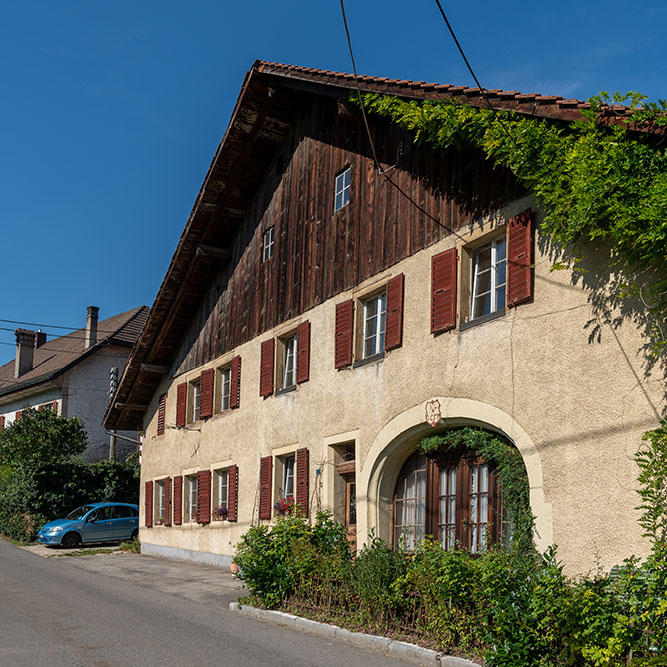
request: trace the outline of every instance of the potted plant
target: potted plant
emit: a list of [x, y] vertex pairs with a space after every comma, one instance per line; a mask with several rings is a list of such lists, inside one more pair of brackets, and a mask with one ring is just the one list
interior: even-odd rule
[[223, 521], [227, 519], [228, 515], [228, 509], [226, 505], [220, 504], [213, 509], [212, 515], [214, 520]]
[[281, 515], [289, 515], [293, 512], [295, 505], [294, 497], [288, 496], [275, 503], [274, 509], [277, 513]]

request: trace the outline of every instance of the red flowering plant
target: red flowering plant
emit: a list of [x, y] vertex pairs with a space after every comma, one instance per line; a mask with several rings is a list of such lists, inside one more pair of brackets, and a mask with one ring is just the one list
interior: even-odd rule
[[287, 496], [274, 504], [274, 509], [278, 514], [285, 515], [290, 515], [293, 513], [295, 506], [295, 502], [293, 496]]

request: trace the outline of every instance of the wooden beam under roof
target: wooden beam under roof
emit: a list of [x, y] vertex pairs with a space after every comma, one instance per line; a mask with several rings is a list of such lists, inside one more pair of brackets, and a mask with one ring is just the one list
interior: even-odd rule
[[140, 363], [140, 370], [151, 373], [162, 374], [168, 374], [170, 370], [169, 366], [153, 364], [144, 362]]
[[228, 261], [231, 257], [231, 251], [226, 248], [220, 248], [205, 244], [198, 244], [196, 251], [196, 256], [205, 258], [216, 259], [222, 261]]

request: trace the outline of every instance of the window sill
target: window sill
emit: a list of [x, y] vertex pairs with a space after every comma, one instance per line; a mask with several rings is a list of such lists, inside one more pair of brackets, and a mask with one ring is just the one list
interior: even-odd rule
[[382, 360], [385, 356], [385, 352], [383, 351], [381, 352], [363, 359], [358, 360], [353, 363], [353, 368], [357, 368], [357, 367], [377, 361]]
[[276, 390], [275, 393], [276, 396], [294, 391], [298, 388], [296, 384], [292, 385], [288, 387]]
[[502, 309], [488, 314], [460, 324], [460, 331], [466, 330], [489, 321], [497, 319], [505, 315], [507, 311], [504, 308]]

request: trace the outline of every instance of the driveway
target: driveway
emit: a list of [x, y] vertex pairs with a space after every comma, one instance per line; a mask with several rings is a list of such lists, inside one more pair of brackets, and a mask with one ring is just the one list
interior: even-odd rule
[[164, 666], [191, 664], [242, 667], [258, 665], [276, 667], [380, 666], [410, 664], [386, 657], [380, 653], [353, 647], [335, 639], [328, 639], [268, 624], [228, 610], [228, 605], [243, 592], [239, 583], [227, 572], [217, 568], [123, 553], [62, 558], [44, 558], [0, 539], [0, 664], [15, 667], [32, 667], [36, 665], [113, 667], [120, 666]]

